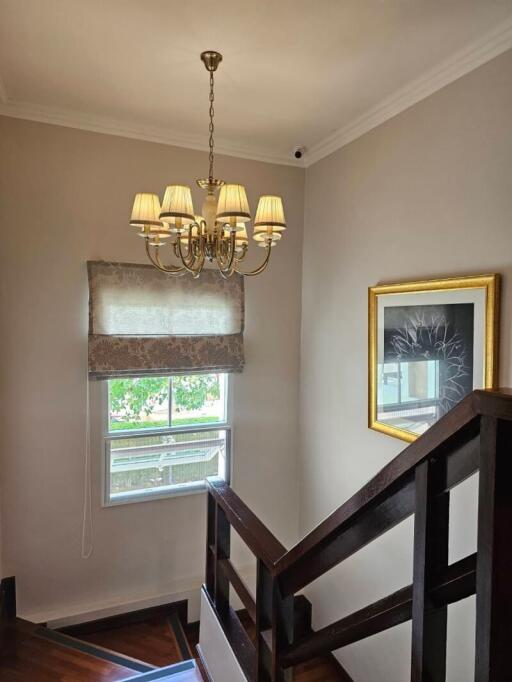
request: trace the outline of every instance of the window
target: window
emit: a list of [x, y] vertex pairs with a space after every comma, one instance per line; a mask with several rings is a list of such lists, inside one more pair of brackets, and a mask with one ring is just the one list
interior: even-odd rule
[[105, 504], [109, 505], [188, 493], [204, 489], [204, 479], [211, 476], [227, 481], [230, 464], [230, 441], [231, 429], [229, 421], [228, 392], [228, 374], [203, 373], [168, 377], [117, 378], [106, 381], [108, 396], [105, 425]]

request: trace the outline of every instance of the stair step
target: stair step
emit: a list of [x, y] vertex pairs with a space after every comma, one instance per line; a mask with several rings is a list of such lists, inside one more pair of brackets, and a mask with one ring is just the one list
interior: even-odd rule
[[168, 680], [172, 680], [172, 682], [202, 682], [203, 679], [194, 661], [188, 660], [144, 673], [129, 678], [125, 678], [122, 682], [164, 682]]
[[89, 643], [54, 630], [42, 626], [34, 629], [34, 635], [46, 639], [63, 646], [80, 652], [124, 667], [140, 673], [144, 673], [158, 670], [155, 666], [126, 655], [118, 653], [97, 645]]

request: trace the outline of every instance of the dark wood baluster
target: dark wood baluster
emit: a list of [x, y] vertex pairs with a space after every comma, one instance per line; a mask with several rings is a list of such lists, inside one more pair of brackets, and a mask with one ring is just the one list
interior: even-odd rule
[[512, 609], [512, 422], [484, 416], [481, 420], [481, 451], [479, 493], [476, 604], [476, 655], [475, 682], [507, 682], [511, 679]]
[[259, 682], [271, 682], [271, 676], [272, 660], [271, 641], [268, 636], [271, 632], [272, 622], [272, 577], [261, 560], [257, 560], [256, 610], [256, 680]]
[[273, 602], [272, 607], [273, 621], [272, 654], [272, 682], [290, 682], [293, 678], [293, 670], [290, 668], [286, 670], [282, 669], [280, 663], [280, 653], [293, 642], [294, 632], [294, 595], [283, 597], [280, 590], [278, 582], [274, 579], [272, 584], [273, 590]]
[[256, 679], [260, 682], [289, 682], [294, 678], [292, 669], [283, 670], [280, 664], [280, 653], [293, 642], [294, 628], [294, 596], [282, 597], [277, 581], [270, 574], [263, 562], [258, 561], [257, 581], [256, 616], [256, 628], [257, 636], [256, 649], [257, 663], [256, 667], [257, 671]]
[[206, 548], [206, 573], [205, 582], [206, 588], [212, 600], [214, 599], [215, 571], [215, 526], [216, 504], [214, 499], [210, 492], [207, 496], [207, 525]]
[[447, 607], [434, 608], [429, 596], [429, 592], [442, 572], [446, 570], [448, 559], [449, 512], [449, 493], [444, 491], [446, 483], [446, 471], [445, 462], [436, 462], [427, 460], [416, 468], [415, 478], [414, 569], [412, 616], [412, 639], [411, 682], [445, 682], [446, 671]]
[[220, 568], [219, 561], [230, 558], [230, 525], [226, 515], [222, 508], [217, 503], [215, 515], [215, 546], [214, 550], [215, 558], [215, 569], [214, 602], [220, 615], [229, 612], [229, 580]]

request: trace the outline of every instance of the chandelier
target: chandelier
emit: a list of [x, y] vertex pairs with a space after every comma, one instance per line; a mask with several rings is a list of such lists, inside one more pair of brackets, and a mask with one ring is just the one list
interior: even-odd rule
[[[268, 264], [272, 249], [280, 239], [286, 226], [281, 197], [268, 195], [260, 197], [254, 222], [253, 240], [265, 250], [263, 262], [253, 271], [244, 271], [239, 267], [246, 256], [249, 244], [247, 225], [251, 218], [245, 187], [239, 184], [228, 184], [214, 177], [214, 74], [222, 60], [222, 55], [214, 51], [207, 51], [199, 55], [210, 75], [209, 105], [209, 178], [196, 180], [197, 185], [206, 192], [201, 215], [195, 215], [190, 187], [179, 185], [167, 185], [161, 205], [158, 195], [149, 193], [137, 193], [134, 200], [130, 224], [138, 229], [138, 235], [144, 238], [147, 256], [156, 269], [175, 275], [190, 273], [195, 278], [200, 276], [206, 261], [215, 262], [222, 276], [226, 278], [236, 273], [248, 276], [256, 275], [264, 271]], [[161, 248], [169, 249], [178, 263], [164, 264], [161, 254]]]

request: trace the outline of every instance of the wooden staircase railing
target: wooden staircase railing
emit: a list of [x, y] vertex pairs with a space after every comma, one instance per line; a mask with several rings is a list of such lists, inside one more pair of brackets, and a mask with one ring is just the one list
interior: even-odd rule
[[[476, 639], [475, 682], [511, 682], [512, 665], [509, 661], [512, 644], [512, 389], [474, 391], [385, 467], [359, 491], [288, 552], [227, 485], [209, 482], [206, 578], [206, 592], [249, 680], [279, 682], [290, 679], [292, 666], [347, 645], [412, 619], [411, 682], [445, 682], [446, 670], [447, 605], [476, 593]], [[315, 632], [296, 632], [294, 594], [413, 513], [414, 517], [414, 560], [412, 584]], [[479, 469], [478, 539], [477, 553], [448, 565], [449, 491]], [[257, 558], [257, 585], [255, 602], [230, 562], [230, 527], [234, 528]], [[249, 639], [229, 604], [229, 585], [237, 592], [256, 626], [256, 645]]]

